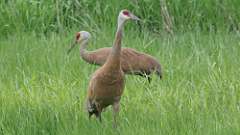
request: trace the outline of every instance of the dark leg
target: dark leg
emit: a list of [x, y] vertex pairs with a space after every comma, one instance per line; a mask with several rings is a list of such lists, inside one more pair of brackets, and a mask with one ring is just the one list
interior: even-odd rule
[[148, 82], [151, 83], [152, 78], [149, 76], [147, 76]]
[[161, 80], [162, 78], [162, 73], [160, 71], [156, 71], [157, 77], [158, 75]]
[[113, 127], [116, 128], [117, 126], [117, 119], [120, 107], [120, 106], [119, 102], [117, 102], [113, 104], [113, 119], [114, 117]]
[[101, 114], [100, 112], [98, 117], [101, 124], [102, 121]]
[[151, 83], [152, 78], [149, 76], [151, 75], [145, 74], [140, 73], [135, 75], [139, 75], [139, 76], [147, 78], [149, 83]]
[[97, 112], [95, 114], [98, 119], [99, 119], [100, 123], [102, 122], [101, 115], [102, 110], [100, 106], [101, 105], [97, 103], [95, 104], [96, 106]]
[[102, 122], [101, 115], [101, 113], [100, 112], [96, 112], [95, 115], [97, 119], [98, 117], [100, 124]]
[[92, 113], [89, 113], [89, 121], [91, 119]]

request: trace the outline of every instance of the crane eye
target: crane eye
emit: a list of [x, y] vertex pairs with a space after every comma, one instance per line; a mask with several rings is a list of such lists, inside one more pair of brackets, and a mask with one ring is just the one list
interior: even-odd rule
[[130, 13], [128, 13], [130, 12], [126, 10], [124, 11], [123, 12], [124, 15], [129, 16]]
[[80, 33], [77, 33], [76, 36], [76, 40], [79, 40], [80, 36]]

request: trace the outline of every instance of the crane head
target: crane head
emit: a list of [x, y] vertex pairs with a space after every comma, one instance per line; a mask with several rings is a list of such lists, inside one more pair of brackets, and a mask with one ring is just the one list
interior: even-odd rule
[[124, 20], [129, 20], [130, 19], [139, 21], [140, 19], [128, 10], [126, 9], [124, 9], [120, 11], [119, 15], [119, 19]]
[[91, 34], [89, 32], [85, 31], [81, 31], [76, 33], [76, 37], [75, 41], [78, 43], [84, 40], [86, 40], [90, 38], [91, 38]]
[[85, 40], [87, 40], [91, 38], [91, 34], [89, 32], [85, 31], [79, 31], [81, 32], [77, 32], [76, 34], [74, 43], [71, 45], [67, 53], [69, 54], [72, 49], [79, 43], [80, 43]]

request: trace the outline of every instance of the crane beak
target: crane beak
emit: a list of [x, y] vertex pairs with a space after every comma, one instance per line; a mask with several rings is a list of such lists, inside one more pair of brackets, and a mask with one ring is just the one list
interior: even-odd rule
[[77, 45], [77, 44], [76, 40], [75, 42], [71, 44], [70, 48], [68, 49], [67, 54], [69, 54], [73, 48]]
[[140, 21], [140, 19], [138, 17], [131, 13], [130, 15], [131, 19], [138, 21]]

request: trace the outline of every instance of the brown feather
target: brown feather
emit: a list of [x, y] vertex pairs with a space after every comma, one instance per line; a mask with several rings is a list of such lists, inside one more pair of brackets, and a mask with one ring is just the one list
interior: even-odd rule
[[[162, 78], [162, 71], [160, 63], [152, 56], [144, 53], [139, 52], [131, 48], [122, 48], [121, 55], [121, 67], [124, 73], [128, 74], [143, 75], [149, 75], [155, 72]], [[101, 48], [94, 51], [91, 51], [85, 53], [87, 54], [81, 57], [87, 62], [91, 64], [102, 65], [105, 63], [107, 58], [111, 51], [111, 48], [109, 47], [104, 47], [106, 48]]]

